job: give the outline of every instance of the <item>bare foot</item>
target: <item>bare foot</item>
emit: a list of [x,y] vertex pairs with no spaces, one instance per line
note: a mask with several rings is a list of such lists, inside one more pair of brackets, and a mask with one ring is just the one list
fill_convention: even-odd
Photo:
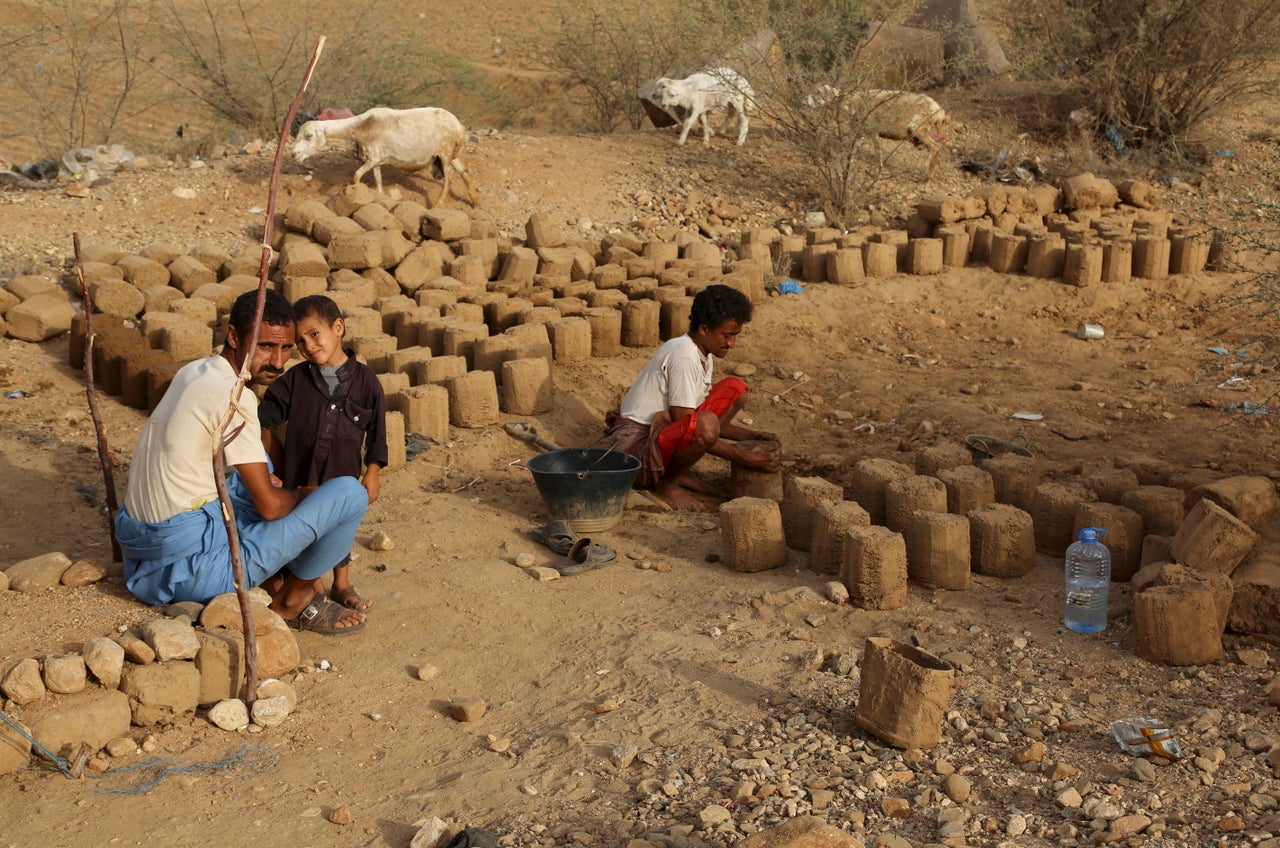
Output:
[[655,488],[655,494],[666,503],[674,509],[686,511],[705,512],[710,511],[707,503],[696,494],[684,488],[672,480],[669,484]]
[[715,489],[691,469],[678,474],[675,479],[679,486],[692,491],[707,494],[715,494]]

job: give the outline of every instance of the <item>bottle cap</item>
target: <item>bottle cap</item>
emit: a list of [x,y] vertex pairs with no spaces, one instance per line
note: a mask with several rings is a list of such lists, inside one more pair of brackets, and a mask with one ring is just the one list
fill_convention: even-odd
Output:
[[1106,528],[1090,527],[1081,530],[1078,537],[1080,541],[1087,542],[1096,542],[1107,534]]

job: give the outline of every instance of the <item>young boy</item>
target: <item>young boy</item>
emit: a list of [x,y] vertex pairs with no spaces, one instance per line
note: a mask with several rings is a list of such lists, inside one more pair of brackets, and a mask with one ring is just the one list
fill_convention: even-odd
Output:
[[[349,476],[359,478],[372,504],[380,493],[379,472],[387,462],[384,392],[373,370],[356,360],[352,351],[342,348],[345,323],[335,302],[322,294],[302,298],[293,305],[298,347],[307,361],[288,370],[271,385],[258,407],[263,441],[284,488],[313,487],[336,477]],[[349,580],[349,555],[333,569],[331,599],[359,612],[368,609],[372,602],[360,596]],[[274,430],[287,424],[282,443]]]

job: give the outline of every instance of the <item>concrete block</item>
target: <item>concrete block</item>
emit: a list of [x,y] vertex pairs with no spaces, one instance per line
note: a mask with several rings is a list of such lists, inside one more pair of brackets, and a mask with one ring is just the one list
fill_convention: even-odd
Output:
[[489,426],[499,423],[499,406],[496,379],[492,371],[470,371],[465,374],[450,378],[445,383],[449,396],[450,422],[454,427],[473,428]]
[[967,513],[970,522],[971,564],[972,570],[980,574],[1002,578],[1020,577],[1030,572],[1035,566],[1035,541],[1032,515],[1016,507],[1005,504],[990,504]]
[[811,549],[814,512],[820,503],[840,503],[843,498],[843,490],[839,485],[818,477],[790,477],[784,481],[784,494],[781,506],[781,513],[787,546],[807,552]]
[[907,559],[905,541],[902,535],[879,525],[849,527],[844,534],[841,579],[849,592],[852,605],[868,609],[890,610],[905,607],[907,600]]
[[723,561],[730,569],[743,572],[756,572],[780,567],[786,563],[786,546],[779,504],[773,500],[758,498],[739,498],[723,503],[719,510]]
[[1170,550],[1176,561],[1198,571],[1231,574],[1258,540],[1258,534],[1246,524],[1213,501],[1201,499],[1189,512],[1174,537]]
[[905,536],[909,579],[927,587],[956,591],[964,591],[970,589],[970,533],[969,520],[964,516],[941,512],[916,511],[909,516]]

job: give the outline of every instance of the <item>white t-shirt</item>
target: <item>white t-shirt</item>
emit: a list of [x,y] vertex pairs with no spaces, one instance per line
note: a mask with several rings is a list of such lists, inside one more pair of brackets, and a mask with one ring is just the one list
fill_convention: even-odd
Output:
[[664,343],[646,365],[626,395],[620,409],[621,416],[647,426],[659,412],[670,407],[697,408],[706,398],[712,385],[713,356],[708,354],[704,356],[696,344],[686,333]]
[[[213,465],[213,429],[228,407],[237,376],[228,360],[219,355],[193,361],[180,369],[140,435],[131,460],[126,501],[127,514],[140,521],[163,522],[184,511],[198,509],[217,497]],[[239,464],[267,463],[257,416],[258,398],[247,385],[238,400],[249,421],[236,412],[223,435],[229,435],[243,424],[238,435],[225,447],[225,463],[228,470]]]

